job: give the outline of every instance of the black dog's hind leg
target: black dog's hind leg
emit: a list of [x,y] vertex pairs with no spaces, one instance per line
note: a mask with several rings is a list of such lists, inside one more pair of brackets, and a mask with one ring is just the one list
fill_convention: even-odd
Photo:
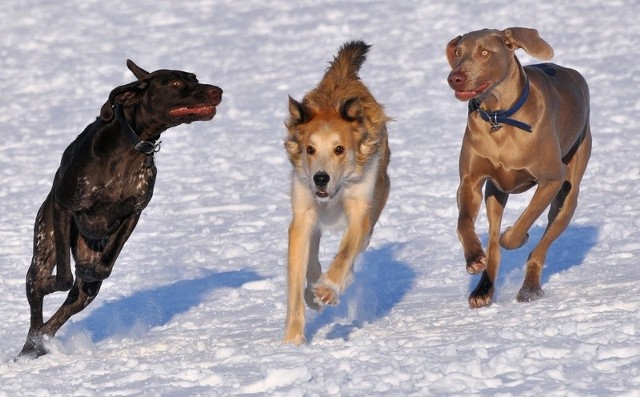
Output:
[[[69,290],[74,282],[70,267],[70,250],[69,246],[70,232],[70,217],[52,198],[50,193],[37,214],[34,231],[34,244],[32,261],[26,277],[26,294],[30,309],[30,326],[26,342],[19,355],[37,356],[45,353],[42,345],[43,309],[44,296],[53,292],[63,290]],[[56,268],[56,276],[52,275],[54,267]]]
[[[76,263],[76,279],[65,301],[57,311],[39,328],[39,332],[32,338],[27,339],[26,349],[29,343],[29,354],[36,357],[47,353],[43,345],[43,335],[53,337],[62,325],[72,316],[81,311],[95,299],[100,289],[103,280],[109,276],[116,260],[124,244],[135,227],[139,218],[139,214],[134,214],[125,220],[115,234],[109,236],[104,245],[86,239],[73,228],[72,233],[74,240],[71,245]],[[98,248],[102,251],[93,251]]]

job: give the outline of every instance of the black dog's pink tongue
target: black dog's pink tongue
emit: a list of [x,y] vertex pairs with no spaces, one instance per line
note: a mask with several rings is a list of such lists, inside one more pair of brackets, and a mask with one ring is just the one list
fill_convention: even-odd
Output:
[[185,107],[175,108],[169,111],[169,115],[173,117],[179,117],[191,115],[198,116],[198,115],[207,116],[212,115],[215,111],[215,106],[203,106],[201,107],[197,107],[191,108]]

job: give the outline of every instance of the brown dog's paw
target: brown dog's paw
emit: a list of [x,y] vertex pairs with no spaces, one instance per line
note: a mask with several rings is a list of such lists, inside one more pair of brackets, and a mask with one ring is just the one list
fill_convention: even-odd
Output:
[[302,332],[292,332],[288,331],[285,336],[283,342],[283,343],[288,344],[297,345],[297,346],[305,344],[306,340],[305,337]]
[[472,293],[468,299],[468,301],[470,308],[475,309],[485,307],[491,305],[492,301],[492,294],[477,295]]
[[318,283],[313,287],[313,291],[315,296],[314,302],[322,306],[327,305],[336,305],[338,302],[339,294],[337,288],[327,284],[323,283]]
[[537,300],[544,297],[544,292],[539,285],[523,285],[518,293],[516,298],[518,302],[529,302]]
[[483,253],[472,258],[467,260],[466,269],[469,274],[476,274],[480,273],[486,269],[487,265],[487,257]]
[[512,227],[507,227],[500,237],[499,244],[504,248],[508,250],[512,250],[517,249],[521,247],[527,243],[529,237],[528,233],[525,233],[524,236],[514,236],[516,230]]

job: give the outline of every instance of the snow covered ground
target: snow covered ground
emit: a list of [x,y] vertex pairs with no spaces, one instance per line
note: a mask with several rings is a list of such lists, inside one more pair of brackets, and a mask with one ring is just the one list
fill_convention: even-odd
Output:
[[[561,2],[541,0],[411,1],[220,0],[109,2],[90,0],[5,0],[0,7],[0,298],[0,396],[495,396],[640,396],[640,209],[637,196],[640,179],[639,66],[640,44],[640,4],[635,0]],[[455,232],[456,217],[457,157],[465,123],[466,105],[456,100],[445,81],[449,69],[444,56],[444,45],[456,35],[485,27],[502,29],[511,26],[535,27],[555,49],[555,62],[576,68],[586,76],[592,91],[593,156],[582,186],[580,205],[571,226],[551,249],[543,278],[545,299],[529,304],[515,303],[526,256],[546,226],[542,219],[534,225],[528,246],[504,255],[495,303],[489,308],[469,310],[466,297],[478,279],[467,274]],[[155,195],[95,302],[65,325],[50,345],[51,353],[36,360],[13,361],[24,341],[29,319],[23,281],[31,258],[33,221],[66,146],[96,115],[113,87],[134,80],[124,63],[128,57],[147,70],[166,68],[194,71],[201,81],[221,86],[226,93],[214,121],[177,127],[164,134]],[[288,93],[299,99],[317,82],[341,43],[360,38],[374,45],[360,75],[396,122],[390,125],[392,193],[367,251],[358,261],[354,283],[337,307],[308,315],[306,347],[282,346],[286,294],[285,265],[289,213],[289,166],[282,145]],[[531,194],[511,197],[503,225],[513,223]],[[331,260],[340,236],[328,234],[320,254],[324,264]],[[64,292],[46,298],[47,316],[64,301]],[[487,220],[482,212],[477,227],[485,234]],[[522,63],[536,62],[520,51]]]

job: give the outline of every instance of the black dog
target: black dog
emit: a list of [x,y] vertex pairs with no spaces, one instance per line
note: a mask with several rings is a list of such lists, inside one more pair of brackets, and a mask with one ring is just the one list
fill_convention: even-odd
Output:
[[[84,309],[97,295],[103,280],[109,277],[120,251],[134,229],[141,213],[151,199],[157,171],[153,161],[154,153],[158,151],[160,134],[171,127],[195,121],[213,119],[223,91],[218,87],[199,83],[194,74],[172,70],[160,70],[149,73],[128,60],[127,66],[139,80],[113,89],[100,112],[100,116],[81,133],[65,150],[50,193],[40,208],[35,221],[33,258],[26,277],[26,292],[31,312],[30,327],[26,342],[19,355],[35,357],[45,354],[44,336],[53,337],[60,327],[73,315]],[[66,301],[47,322],[43,321],[43,296],[56,291],[69,291]],[[75,281],[71,271],[70,252],[75,262]]]

